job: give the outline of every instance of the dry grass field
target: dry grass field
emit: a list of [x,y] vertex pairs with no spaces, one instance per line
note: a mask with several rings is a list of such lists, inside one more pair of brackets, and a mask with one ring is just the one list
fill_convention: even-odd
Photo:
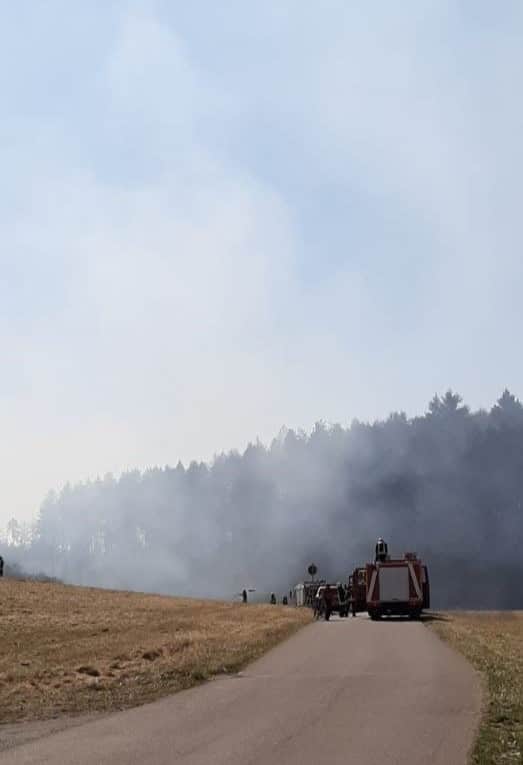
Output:
[[431,627],[465,655],[468,660],[483,674],[488,693],[481,727],[472,756],[472,762],[478,765],[508,765],[523,762],[523,612],[453,612],[441,616],[441,620],[431,621]]
[[220,673],[234,672],[295,631],[312,618],[309,610],[267,605],[248,605],[177,598],[3,579],[0,583],[0,723],[40,719],[130,707],[188,687]]

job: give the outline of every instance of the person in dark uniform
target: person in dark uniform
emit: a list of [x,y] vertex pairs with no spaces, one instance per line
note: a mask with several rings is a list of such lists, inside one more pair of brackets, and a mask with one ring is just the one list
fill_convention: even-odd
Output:
[[0,577],[3,577],[4,569],[4,561],[2,556],[0,556]]
[[272,604],[276,604],[276,597],[274,593],[271,593],[270,599],[270,603]]
[[286,595],[282,597],[282,605],[288,605],[288,599]]
[[380,537],[377,541],[375,551],[375,561],[383,562],[387,560],[388,552],[388,546],[386,542]]
[[243,589],[242,594],[242,601],[243,603],[247,603],[247,593],[246,589]]

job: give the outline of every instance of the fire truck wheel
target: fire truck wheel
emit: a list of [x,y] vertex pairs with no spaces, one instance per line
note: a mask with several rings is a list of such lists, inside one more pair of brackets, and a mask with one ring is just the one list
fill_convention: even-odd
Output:
[[329,621],[331,613],[329,609],[326,609],[325,612],[325,621]]

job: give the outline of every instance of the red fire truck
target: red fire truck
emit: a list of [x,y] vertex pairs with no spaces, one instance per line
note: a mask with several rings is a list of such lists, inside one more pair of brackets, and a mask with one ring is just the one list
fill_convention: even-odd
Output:
[[415,619],[420,617],[422,610],[430,607],[430,590],[428,570],[426,565],[421,562],[415,553],[405,553],[403,558],[393,559],[388,557],[384,561],[366,564],[366,609],[372,619],[378,619],[385,615],[407,615]]

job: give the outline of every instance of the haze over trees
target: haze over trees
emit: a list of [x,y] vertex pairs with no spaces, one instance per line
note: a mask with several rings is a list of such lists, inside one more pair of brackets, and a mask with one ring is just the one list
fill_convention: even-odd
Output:
[[117,478],[110,475],[50,493],[43,503],[33,528],[11,521],[0,547],[0,554],[30,570],[40,570],[71,583],[192,595],[230,597],[245,587],[283,593],[304,576],[308,564],[314,560],[322,577],[343,579],[352,568],[371,557],[376,536],[385,536],[392,554],[415,549],[429,563],[435,606],[523,607],[523,405],[506,389],[491,410],[473,412],[451,391],[433,398],[425,415],[410,419],[401,411],[371,425],[355,421],[347,428],[318,422],[310,434],[285,429],[268,447],[256,442],[242,453],[221,454],[209,465],[201,463],[128,472]]

